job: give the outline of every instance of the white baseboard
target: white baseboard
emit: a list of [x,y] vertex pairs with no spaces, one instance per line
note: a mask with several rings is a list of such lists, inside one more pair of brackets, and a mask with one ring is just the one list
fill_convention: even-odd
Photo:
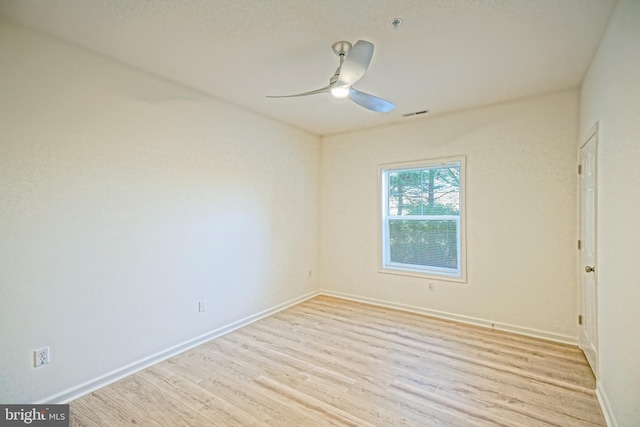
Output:
[[39,401],[34,404],[62,404],[67,403],[105,386],[183,352],[209,341],[283,310],[316,296],[320,293],[315,291],[260,312],[214,330],[137,361],[79,385],[53,395]]
[[[51,403],[67,403],[162,361],[216,338],[319,295],[325,295],[390,308],[416,313],[453,321],[496,329],[567,344],[576,345],[578,340],[574,337],[482,319],[414,306],[386,301],[327,290],[321,290],[309,293],[219,328],[137,361],[79,385],[50,396],[34,403],[38,404]],[[598,388],[596,392],[609,426],[617,427],[603,391]]]
[[483,319],[435,310],[415,306],[348,294],[327,290],[320,290],[319,294],[370,304],[390,308],[421,314],[443,319],[510,332],[531,337],[544,339],[565,344],[578,345],[577,337],[546,331]]
[[595,392],[604,416],[606,421],[607,427],[618,427],[618,424],[614,416],[614,414],[609,401],[600,381],[597,381],[596,386]]

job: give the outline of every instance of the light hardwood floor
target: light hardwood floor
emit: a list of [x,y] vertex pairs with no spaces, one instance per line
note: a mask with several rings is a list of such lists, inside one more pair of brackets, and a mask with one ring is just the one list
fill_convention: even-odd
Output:
[[509,427],[560,426],[606,426],[594,392],[595,380],[580,349],[575,347],[324,296],[319,296],[207,343],[71,402],[71,426],[330,426],[500,426]]

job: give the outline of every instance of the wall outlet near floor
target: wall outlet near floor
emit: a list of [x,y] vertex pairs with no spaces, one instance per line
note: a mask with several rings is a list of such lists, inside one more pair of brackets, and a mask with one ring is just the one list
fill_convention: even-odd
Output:
[[312,276],[312,271],[310,268],[308,271],[308,277],[311,278]]
[[202,300],[198,302],[198,310],[200,313],[205,312],[207,307],[205,306],[207,305],[206,300]]
[[428,286],[428,290],[431,291],[435,291],[435,284],[433,283],[429,283]]
[[49,347],[45,347],[34,351],[34,367],[39,367],[45,364],[48,364],[50,360],[49,349]]

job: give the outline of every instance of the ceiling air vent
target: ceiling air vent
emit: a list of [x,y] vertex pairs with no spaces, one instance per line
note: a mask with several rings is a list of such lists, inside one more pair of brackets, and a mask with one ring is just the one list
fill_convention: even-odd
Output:
[[402,114],[402,117],[409,117],[413,116],[418,115],[429,113],[429,110],[421,110],[423,111],[419,111]]

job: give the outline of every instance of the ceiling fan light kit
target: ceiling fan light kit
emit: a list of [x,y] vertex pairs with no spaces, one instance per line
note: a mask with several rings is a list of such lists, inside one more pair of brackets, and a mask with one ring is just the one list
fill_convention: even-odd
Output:
[[350,89],[347,87],[343,87],[337,86],[331,88],[331,94],[336,98],[344,98],[348,97],[350,93]]
[[292,95],[274,96],[266,96],[270,98],[276,98],[297,97],[329,92],[336,98],[344,98],[349,97],[352,101],[365,108],[377,112],[390,112],[395,108],[395,104],[381,98],[356,90],[352,86],[363,77],[366,72],[372,57],[374,48],[373,44],[364,40],[359,40],[353,45],[345,41],[340,41],[333,44],[332,49],[340,59],[340,63],[334,75],[330,78],[328,86],[316,90]]

